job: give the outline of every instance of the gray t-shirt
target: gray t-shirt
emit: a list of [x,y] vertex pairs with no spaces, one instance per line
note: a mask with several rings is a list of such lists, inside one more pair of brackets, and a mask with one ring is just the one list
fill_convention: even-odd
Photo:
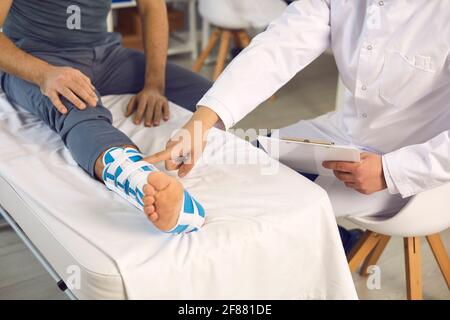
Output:
[[16,42],[23,40],[31,40],[35,42],[42,42],[53,46],[62,48],[79,47],[88,47],[99,44],[103,44],[108,38],[106,19],[111,6],[111,0],[13,0],[11,8],[3,27],[3,33]]

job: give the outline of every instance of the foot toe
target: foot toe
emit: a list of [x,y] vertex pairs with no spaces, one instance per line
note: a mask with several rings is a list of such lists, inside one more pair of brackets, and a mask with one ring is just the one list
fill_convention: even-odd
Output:
[[149,213],[148,217],[150,220],[150,221],[154,222],[158,220],[158,214],[155,212],[154,212],[150,214]]
[[150,206],[154,204],[155,200],[156,199],[152,196],[149,196],[147,195],[143,197],[143,200],[144,206]]
[[155,212],[155,207],[152,205],[148,205],[150,206],[145,206],[144,208],[144,212],[148,215],[149,215]]
[[155,188],[151,185],[150,184],[146,184],[145,186],[144,184],[143,191],[146,196],[152,196],[156,194]]

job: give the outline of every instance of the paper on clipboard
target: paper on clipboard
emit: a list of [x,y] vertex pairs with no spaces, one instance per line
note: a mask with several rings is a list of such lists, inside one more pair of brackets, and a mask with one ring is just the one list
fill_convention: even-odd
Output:
[[323,167],[322,164],[325,161],[339,161],[360,162],[360,150],[354,147],[348,146],[342,146],[330,144],[289,140],[280,139],[262,136],[258,136],[258,140],[264,150],[273,158],[278,160],[282,163],[299,172],[322,175],[333,175],[332,171]]

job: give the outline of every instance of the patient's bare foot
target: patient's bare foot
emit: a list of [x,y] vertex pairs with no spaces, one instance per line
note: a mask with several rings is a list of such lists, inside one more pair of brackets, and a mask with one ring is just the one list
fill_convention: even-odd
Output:
[[143,201],[144,205],[144,212],[157,228],[163,231],[168,231],[172,229],[176,226],[182,205],[183,197],[183,187],[179,181],[161,172],[150,173],[147,179],[148,184],[145,185],[143,189],[144,193]]

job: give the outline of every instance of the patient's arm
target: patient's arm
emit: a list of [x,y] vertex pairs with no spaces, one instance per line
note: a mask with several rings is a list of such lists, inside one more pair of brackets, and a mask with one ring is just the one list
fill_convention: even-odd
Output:
[[2,27],[8,13],[10,9],[12,2],[12,0],[4,0],[0,1],[0,28]]
[[135,124],[139,124],[143,121],[146,126],[159,125],[162,119],[169,120],[169,110],[168,101],[165,96],[165,74],[167,58],[168,42],[168,29],[167,8],[164,0],[138,0],[137,2],[142,23],[142,30],[146,61],[146,73],[145,82],[143,90],[130,100],[127,109],[126,115],[129,116],[134,113],[134,120]]
[[[86,106],[82,99],[89,104],[95,106],[97,102],[97,96],[89,78],[76,69],[64,67],[55,67],[42,60],[35,57],[18,48],[4,33],[0,32],[0,70],[35,84],[40,87],[42,92],[49,97],[56,108],[64,114],[67,110],[60,100],[59,95],[63,95],[76,106],[83,110]],[[12,1],[2,1],[0,3],[0,25],[2,25],[9,11]]]

